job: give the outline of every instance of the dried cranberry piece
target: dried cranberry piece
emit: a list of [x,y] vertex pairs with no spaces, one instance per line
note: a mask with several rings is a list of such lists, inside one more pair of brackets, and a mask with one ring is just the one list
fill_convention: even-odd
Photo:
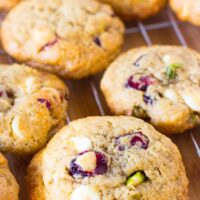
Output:
[[38,98],[38,102],[42,103],[43,105],[43,103],[46,105],[47,109],[51,110],[49,109],[51,109],[51,105],[49,101],[46,99],[42,98]]
[[102,153],[98,152],[95,152],[97,161],[96,168],[94,172],[94,174],[100,175],[101,174],[105,173],[107,170],[108,169],[106,156]]
[[72,160],[70,164],[69,174],[72,176],[77,178],[92,177],[106,173],[106,172],[108,168],[106,156],[102,152],[92,151],[95,153],[96,157],[96,169],[95,167],[94,171],[84,171],[84,169],[76,163],[76,161],[78,157],[83,155],[89,152],[93,152],[91,151],[85,151],[81,153],[78,156]]
[[154,102],[154,98],[153,100],[150,96],[144,95],[143,94],[143,99],[146,104],[148,104],[153,105]]
[[62,97],[61,95],[60,98],[61,103],[63,103],[64,99],[63,95]]
[[147,137],[147,136],[144,135],[140,132],[138,132],[131,140],[131,145],[134,146],[138,146],[139,148],[146,149],[148,148],[149,140]]
[[78,158],[74,158],[71,162],[70,165],[70,169],[69,174],[74,177],[80,177],[84,178],[85,177],[89,177],[93,175],[93,172],[85,171],[77,164],[76,163],[76,159]]
[[94,40],[95,44],[101,47],[101,41],[99,37],[98,37],[94,38]]
[[132,147],[140,149],[147,149],[149,144],[149,140],[147,136],[146,136],[141,132],[133,132],[135,133],[131,133],[123,135],[120,136],[115,139],[115,142],[117,146],[119,151],[123,151],[127,148],[131,148]]
[[147,90],[148,86],[149,86],[156,83],[156,81],[150,76],[143,76],[139,78],[141,79],[137,80],[134,80],[134,76],[130,76],[125,86],[128,87],[138,90],[144,91],[145,92]]

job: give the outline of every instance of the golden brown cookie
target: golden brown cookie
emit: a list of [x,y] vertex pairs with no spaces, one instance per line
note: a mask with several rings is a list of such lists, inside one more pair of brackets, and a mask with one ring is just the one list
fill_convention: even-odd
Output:
[[0,152],[0,200],[18,200],[18,197],[19,187],[14,177],[11,173],[9,169],[7,161]]
[[74,121],[59,131],[45,148],[34,157],[28,169],[28,174],[26,178],[29,195],[29,200],[93,200],[173,200],[188,200],[188,182],[180,154],[176,146],[165,136],[156,131],[152,126],[137,118],[121,116],[122,117],[90,117]]
[[196,25],[200,25],[200,1],[198,0],[170,0],[170,5],[172,9],[177,15],[180,19],[184,21],[188,21]]
[[9,54],[19,61],[27,62],[32,66],[50,71],[64,77],[77,78],[81,78],[95,73],[107,67],[110,62],[114,59],[119,52],[123,39],[124,27],[121,21],[114,14],[110,6],[98,2],[93,0],[61,0],[57,1],[47,0],[33,0],[23,2],[9,13],[2,25],[1,30],[2,44],[8,54]]
[[107,3],[111,5],[117,13],[118,14],[124,19],[126,20],[137,19],[143,19],[152,16],[156,14],[162,9],[166,2],[166,0],[124,0],[99,0],[99,1]]
[[0,67],[0,150],[23,154],[28,153],[32,153],[42,148],[45,144],[49,133],[64,125],[66,120],[66,112],[68,95],[68,91],[64,83],[55,76],[44,72],[40,72],[24,65],[12,64],[14,65],[5,65],[1,64]]
[[162,132],[167,134],[180,133],[197,126],[200,124],[200,55],[195,51],[187,48],[175,46],[153,46],[133,49],[122,55],[114,61],[105,73],[101,83],[101,87],[108,105],[113,112],[118,115],[123,114],[132,115],[149,120],[154,125]]
[[0,0],[0,10],[8,10],[17,4],[20,0]]

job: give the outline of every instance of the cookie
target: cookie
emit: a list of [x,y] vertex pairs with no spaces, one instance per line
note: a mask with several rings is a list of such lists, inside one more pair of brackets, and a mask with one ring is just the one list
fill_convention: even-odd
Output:
[[54,132],[58,128],[64,125],[66,116],[66,109],[67,105],[68,91],[63,82],[59,80],[56,76],[44,72],[40,72],[24,65],[12,64],[14,65],[5,65],[1,64],[0,67],[0,136],[0,151],[7,151],[22,154],[35,152],[44,146],[47,140],[48,133]]
[[70,200],[133,200],[151,200],[155,199],[166,200],[174,199],[181,200],[187,199],[188,190],[187,187],[188,183],[180,154],[176,146],[165,136],[156,131],[152,126],[139,119],[131,117],[122,116],[120,117],[91,117],[74,121],[67,126],[60,130],[50,142],[47,147],[34,157],[28,169],[28,174],[26,178],[28,187],[30,200],[47,200],[54,199],[61,200],[65,199]]
[[200,1],[196,0],[181,0],[183,1],[175,0],[170,0],[170,5],[172,9],[177,15],[180,19],[184,21],[188,21],[194,24],[195,25],[200,25]]
[[18,197],[19,187],[14,177],[11,173],[9,169],[7,161],[0,152],[0,200],[18,200]]
[[37,0],[31,0],[23,2],[9,13],[2,25],[1,33],[3,46],[7,52],[9,54],[19,61],[23,61],[34,67],[36,67],[50,71],[66,78],[80,78],[94,74],[107,67],[110,62],[115,58],[119,51],[123,40],[124,27],[121,21],[114,14],[112,10],[109,6],[93,0],[62,0],[58,1],[46,0],[41,0],[39,4]]
[[17,4],[20,0],[0,0],[0,10],[9,10],[10,9]]
[[200,81],[200,57],[199,53],[187,48],[175,46],[153,46],[133,49],[124,54],[114,61],[104,75],[101,82],[101,89],[103,92],[108,105],[113,113],[120,115],[132,115],[149,120],[157,129],[166,134],[181,133],[200,124],[200,89],[199,85]]
[[117,0],[99,0],[99,1],[107,3],[111,5],[119,16],[120,16],[125,20],[139,19],[143,19],[154,15],[158,13],[164,6],[166,2],[166,0],[150,0],[146,1],[130,0],[125,0],[121,1]]

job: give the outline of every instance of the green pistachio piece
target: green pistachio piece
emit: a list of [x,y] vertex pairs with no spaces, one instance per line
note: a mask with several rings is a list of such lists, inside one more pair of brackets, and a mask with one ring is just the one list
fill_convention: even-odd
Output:
[[135,105],[133,106],[132,115],[133,115],[137,117],[139,117],[144,118],[144,119],[148,117],[148,116],[145,110],[139,106]]
[[137,193],[138,194],[134,194],[131,199],[132,200],[139,200],[141,197],[141,195]]
[[190,122],[193,124],[198,124],[200,120],[198,114],[192,114],[190,117]]
[[142,172],[136,172],[135,174],[131,175],[128,179],[126,183],[126,186],[134,186],[135,187],[139,185],[145,181],[146,177],[144,173]]
[[166,75],[167,75],[169,79],[173,79],[176,78],[177,74],[177,69],[182,67],[182,64],[180,63],[172,63],[174,64],[170,64],[166,69]]

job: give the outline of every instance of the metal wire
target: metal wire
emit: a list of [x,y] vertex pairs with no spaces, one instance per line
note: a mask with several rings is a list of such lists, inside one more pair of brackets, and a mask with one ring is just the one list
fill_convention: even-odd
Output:
[[[165,22],[158,23],[154,24],[146,25],[142,22],[140,21],[138,22],[137,27],[129,28],[126,30],[126,34],[132,34],[140,32],[143,37],[144,40],[147,45],[150,46],[152,45],[152,42],[148,33],[149,30],[157,30],[165,28],[172,27],[181,45],[186,47],[187,45],[186,41],[180,29],[177,21],[176,21],[174,16],[170,10],[169,9],[167,13],[168,15],[169,21]],[[101,104],[101,103],[97,89],[93,81],[91,80],[90,79],[90,84],[98,107],[101,114],[104,115],[105,115],[105,113]],[[198,157],[200,157],[200,149],[199,145],[194,136],[192,132],[190,132],[190,136],[196,150]]]
[[174,17],[174,16],[170,10],[168,10],[168,16],[174,30],[176,34],[177,38],[178,38],[181,45],[186,47],[188,46],[180,29]]
[[94,97],[99,110],[101,115],[104,116],[105,116],[105,111],[104,110],[100,99],[99,96],[96,86],[93,80],[92,81],[92,77],[90,80],[90,84],[93,94]]
[[[165,22],[156,23],[147,25],[146,24],[145,29],[149,31],[152,30],[162,29],[167,28],[172,26],[172,25],[169,21],[165,21]],[[126,34],[130,34],[137,33],[140,31],[138,27],[130,27],[132,28],[127,28],[126,30]]]
[[71,120],[70,119],[69,115],[67,113],[66,117],[66,121],[68,125],[69,124]]
[[[148,33],[148,31],[153,30],[157,30],[172,27],[181,45],[187,47],[187,43],[179,27],[179,22],[176,21],[174,16],[170,10],[168,10],[167,13],[169,21],[165,21],[163,22],[145,25],[144,23],[140,21],[137,23],[137,27],[133,27],[129,28],[126,29],[126,34],[142,33],[141,34],[145,42],[149,47],[150,45],[151,47],[152,43],[151,39]],[[99,96],[98,91],[93,79],[91,77],[89,80],[93,95],[100,113],[103,117],[105,115],[105,111],[104,110]],[[198,156],[200,157],[200,149],[199,145],[194,136],[192,132],[190,132],[190,136],[196,150]],[[2,50],[0,50],[0,55],[6,55],[6,53]],[[14,61],[13,60],[9,55],[8,60],[9,58],[9,63],[11,63]],[[68,114],[66,117],[68,123],[70,122],[70,118]]]
[[194,137],[192,132],[190,130],[190,136],[193,143],[196,149],[198,157],[200,157],[200,150],[199,145]]
[[152,44],[151,40],[149,36],[145,26],[142,22],[138,22],[138,26],[139,30],[141,33],[144,39],[146,44],[149,46],[153,45]]
[[[177,38],[178,38],[181,45],[186,47],[188,46],[186,41],[176,21],[174,16],[170,10],[168,10],[168,16],[174,30],[176,34]],[[196,150],[198,157],[200,157],[200,147],[194,136],[192,132],[190,132],[190,136]]]

